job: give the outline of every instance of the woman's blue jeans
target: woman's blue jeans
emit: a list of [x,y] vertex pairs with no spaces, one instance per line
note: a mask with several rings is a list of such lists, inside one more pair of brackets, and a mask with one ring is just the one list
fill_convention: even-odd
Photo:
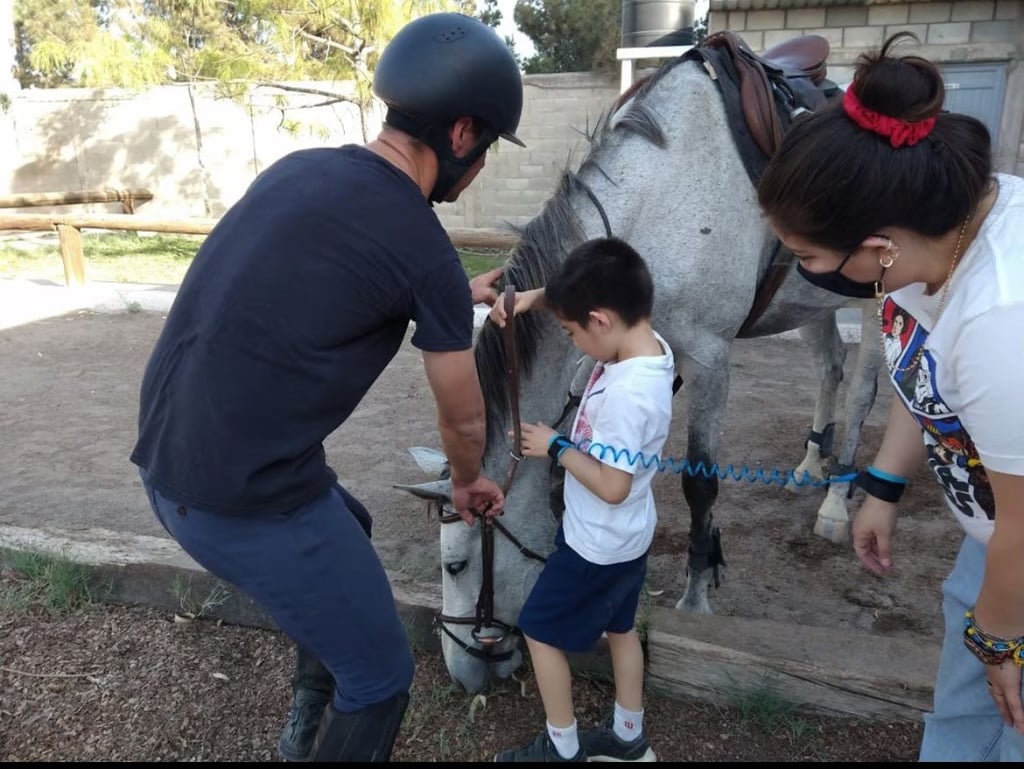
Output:
[[973,606],[980,591],[985,565],[986,548],[972,537],[965,537],[953,568],[943,584],[943,606],[945,629],[934,693],[933,712],[924,716],[925,728],[919,759],[923,762],[953,761],[960,762],[1024,762],[1024,736],[1004,723],[988,690],[984,666],[963,644],[963,620],[965,611]]

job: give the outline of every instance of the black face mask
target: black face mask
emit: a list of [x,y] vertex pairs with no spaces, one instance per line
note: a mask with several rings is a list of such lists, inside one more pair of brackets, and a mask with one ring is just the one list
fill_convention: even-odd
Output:
[[846,263],[857,249],[846,256],[835,270],[823,273],[813,273],[806,270],[798,263],[796,269],[802,277],[815,286],[840,295],[853,298],[868,299],[877,297],[886,268],[882,268],[882,272],[877,281],[861,282],[852,280],[841,272]]

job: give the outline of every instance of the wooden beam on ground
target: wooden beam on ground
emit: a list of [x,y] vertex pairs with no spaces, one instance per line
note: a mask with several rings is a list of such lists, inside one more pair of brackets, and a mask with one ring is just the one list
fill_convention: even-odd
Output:
[[655,606],[650,613],[647,646],[648,666],[647,685],[651,690],[672,697],[735,706],[744,694],[770,689],[779,700],[817,714],[877,720],[917,721],[931,708],[934,677],[939,659],[939,644],[913,639],[731,616],[697,615]]
[[95,203],[120,202],[125,213],[132,213],[136,203],[146,202],[153,199],[153,193],[145,189],[126,189],[104,188],[103,189],[81,190],[51,193],[25,193],[0,196],[0,208],[19,208],[69,205]]

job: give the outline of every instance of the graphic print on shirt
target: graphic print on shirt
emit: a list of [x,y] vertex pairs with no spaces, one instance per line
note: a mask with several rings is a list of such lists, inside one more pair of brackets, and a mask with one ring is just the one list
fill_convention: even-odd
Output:
[[[899,395],[924,430],[928,464],[939,480],[953,508],[968,519],[982,514],[990,520],[994,518],[994,499],[989,481],[974,444],[957,417],[943,400],[940,390],[941,376],[937,376],[935,360],[925,346],[929,334],[911,315],[887,297],[882,312],[882,334],[886,344],[886,361]],[[889,339],[902,339],[899,352],[890,357]]]
[[884,352],[886,364],[890,369],[906,365],[901,359],[903,353],[911,339],[914,322],[912,317],[893,303],[886,303],[883,312],[883,332]]
[[586,451],[585,444],[593,442],[593,428],[589,418],[587,407],[590,399],[594,395],[603,392],[603,387],[595,390],[596,384],[604,372],[604,365],[599,362],[594,366],[582,396],[574,431],[571,439],[581,450]]

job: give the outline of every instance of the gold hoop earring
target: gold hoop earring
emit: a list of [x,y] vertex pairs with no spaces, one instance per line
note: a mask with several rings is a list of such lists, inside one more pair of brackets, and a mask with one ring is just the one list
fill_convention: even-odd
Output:
[[893,266],[900,254],[899,246],[893,243],[892,239],[889,239],[884,251],[887,255],[886,257],[887,261],[883,260],[883,258],[879,258],[879,263],[883,268],[887,269]]

